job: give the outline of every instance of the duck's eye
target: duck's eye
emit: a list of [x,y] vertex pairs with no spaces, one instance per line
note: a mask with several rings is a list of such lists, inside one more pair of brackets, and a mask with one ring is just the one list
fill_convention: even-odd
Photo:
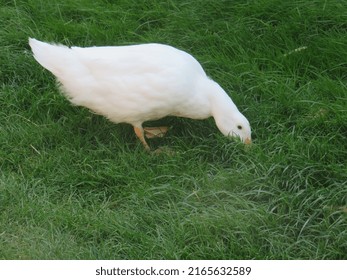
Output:
[[239,125],[236,127],[240,130],[243,128],[241,127],[243,126]]

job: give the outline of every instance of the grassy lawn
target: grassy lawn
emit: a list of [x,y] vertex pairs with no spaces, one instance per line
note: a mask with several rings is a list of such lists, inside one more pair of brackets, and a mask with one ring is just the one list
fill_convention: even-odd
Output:
[[[347,31],[346,0],[287,1],[265,0],[256,1],[166,0],[137,1],[133,0],[77,0],[0,0],[0,259],[347,259]],[[170,117],[154,122],[161,125],[169,125],[171,129],[165,138],[149,140],[151,148],[167,146],[176,152],[172,155],[146,153],[129,125],[113,123],[83,108],[73,106],[60,94],[53,77],[33,59],[27,41],[29,36],[41,40],[81,46],[104,45],[121,45],[151,42],[166,43],[191,53],[200,61],[208,74],[224,88],[251,123],[254,144],[250,149],[221,135],[212,119],[201,121]]]

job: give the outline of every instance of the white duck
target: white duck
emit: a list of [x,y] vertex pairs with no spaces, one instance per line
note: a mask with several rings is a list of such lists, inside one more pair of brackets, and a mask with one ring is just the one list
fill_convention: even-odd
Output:
[[203,119],[213,116],[217,126],[224,135],[238,137],[246,144],[251,143],[251,130],[248,120],[239,111],[231,99],[219,85],[208,77],[197,60],[187,53],[170,46],[161,44],[144,44],[127,46],[105,47],[70,47],[46,43],[30,38],[29,43],[36,59],[42,66],[54,74],[62,86],[64,92],[73,104],[86,107],[116,123],[128,123],[132,125],[137,136],[141,141],[146,149],[150,150],[145,138],[158,132],[155,128],[143,128],[142,124],[146,121],[159,119],[169,115],[197,119]]

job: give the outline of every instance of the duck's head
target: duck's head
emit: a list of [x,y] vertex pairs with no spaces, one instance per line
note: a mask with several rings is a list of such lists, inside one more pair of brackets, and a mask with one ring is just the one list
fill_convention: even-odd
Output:
[[211,113],[215,120],[216,124],[219,129],[225,136],[232,137],[237,137],[241,139],[245,144],[251,144],[251,130],[249,122],[245,116],[241,113],[231,99],[221,87],[216,83],[210,80],[208,90],[209,88],[209,98],[211,106]]
[[248,121],[244,115],[238,111],[228,112],[221,112],[214,116],[217,126],[222,133],[226,136],[231,137],[235,137],[240,138],[243,143],[247,144],[251,144],[251,130],[250,125]]

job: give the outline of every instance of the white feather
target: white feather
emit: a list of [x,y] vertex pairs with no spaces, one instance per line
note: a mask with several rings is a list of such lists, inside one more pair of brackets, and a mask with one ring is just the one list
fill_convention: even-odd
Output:
[[[224,135],[237,135],[244,141],[250,141],[250,129],[248,121],[238,110],[230,98],[219,85],[207,77],[203,69],[196,59],[187,53],[167,45],[157,44],[147,44],[111,47],[90,47],[86,48],[74,47],[69,48],[61,45],[49,44],[30,38],[29,42],[36,60],[45,68],[54,74],[62,85],[64,91],[73,104],[86,107],[100,114],[117,123],[123,122],[131,124],[135,127],[142,127],[142,122],[158,119],[169,115],[185,117],[196,119],[202,119],[213,116],[218,127]],[[242,126],[241,131],[237,128],[238,124]]]

